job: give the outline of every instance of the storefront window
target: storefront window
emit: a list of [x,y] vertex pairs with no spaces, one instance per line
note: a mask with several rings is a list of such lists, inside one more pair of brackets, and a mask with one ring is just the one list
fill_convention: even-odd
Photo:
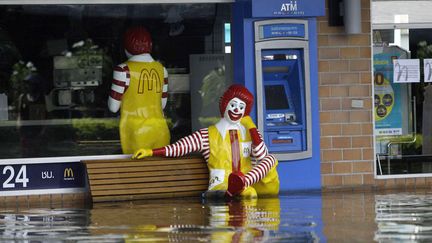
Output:
[[374,72],[375,130],[376,152],[376,175],[381,176],[405,175],[409,176],[424,175],[432,172],[432,116],[432,95],[430,59],[432,58],[432,19],[429,14],[432,9],[432,1],[374,1],[372,7],[373,36],[374,44],[373,52]]
[[232,80],[232,59],[230,54],[225,54],[227,34],[226,23],[230,23],[232,6],[228,3],[203,3],[187,4],[176,4],[57,5],[0,5],[0,159],[37,157],[103,155],[122,154],[119,136],[119,112],[113,114],[108,108],[107,102],[111,88],[114,67],[127,60],[123,45],[123,34],[130,26],[143,26],[150,32],[153,44],[152,57],[162,63],[168,73],[168,98],[164,113],[171,135],[172,142],[198,128],[206,126],[214,121],[218,114],[215,102]]

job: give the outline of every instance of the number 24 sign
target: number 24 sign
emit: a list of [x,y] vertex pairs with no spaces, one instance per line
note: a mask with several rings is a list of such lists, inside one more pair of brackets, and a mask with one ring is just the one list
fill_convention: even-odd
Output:
[[28,187],[27,186],[27,183],[29,183],[29,179],[27,176],[27,169],[26,165],[22,165],[18,167],[14,167],[9,165],[3,167],[0,182],[2,182],[2,188],[14,188],[17,186],[24,188]]

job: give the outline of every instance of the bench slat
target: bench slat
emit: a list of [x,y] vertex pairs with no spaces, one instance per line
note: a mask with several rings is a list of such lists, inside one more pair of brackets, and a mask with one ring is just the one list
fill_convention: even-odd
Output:
[[[169,187],[176,186],[197,185],[203,185],[208,186],[208,180],[206,179],[189,179],[191,180],[177,181],[164,181],[158,182],[136,183],[128,183],[127,186],[128,189],[133,189],[152,188]],[[97,191],[109,190],[124,189],[126,186],[122,184],[105,184],[101,185],[93,185],[91,189],[92,189],[92,192]]]
[[205,163],[202,157],[198,157],[166,158],[151,157],[137,160],[128,159],[100,160],[83,160],[82,163],[86,164],[87,168],[97,168],[118,167],[119,165],[134,166],[146,166],[163,165],[180,164],[201,163]]
[[178,175],[193,174],[205,173],[208,170],[205,168],[197,168],[199,169],[177,170],[158,171],[140,172],[130,172],[116,173],[94,174],[89,174],[88,176],[90,180],[97,179],[105,179],[126,178],[141,177],[162,176]]
[[206,190],[207,189],[207,185],[194,185],[190,186],[185,186],[163,187],[155,188],[133,189],[128,189],[112,190],[96,191],[92,191],[92,195],[95,196],[99,196],[120,195],[126,195],[147,194],[162,193],[173,192],[190,191],[194,191],[201,190],[202,192]]
[[137,183],[159,182],[168,181],[190,180],[202,179],[206,179],[208,182],[208,173],[203,173],[199,174],[177,175],[173,176],[155,177],[141,177],[131,178],[109,179],[111,178],[105,179],[94,179],[90,180],[90,187],[94,185],[124,184]]
[[133,172],[159,171],[165,171],[180,170],[189,169],[202,168],[206,169],[207,168],[205,164],[201,163],[194,163],[192,164],[185,164],[167,165],[147,166],[137,167],[133,166],[133,167],[124,166],[105,168],[98,168],[88,169],[88,173],[93,175],[98,174],[112,173]]
[[196,190],[198,191],[177,192],[162,193],[148,194],[129,195],[115,196],[103,196],[93,197],[93,202],[103,202],[122,201],[138,200],[149,199],[163,199],[170,198],[191,197],[200,197],[203,191],[201,190]]

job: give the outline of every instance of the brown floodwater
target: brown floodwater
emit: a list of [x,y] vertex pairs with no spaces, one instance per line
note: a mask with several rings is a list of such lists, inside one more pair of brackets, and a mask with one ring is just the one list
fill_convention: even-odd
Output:
[[253,200],[208,202],[203,201],[199,198],[193,198],[170,200],[156,200],[110,203],[97,203],[76,208],[66,208],[61,205],[52,205],[46,208],[29,208],[22,205],[10,206],[0,209],[0,242],[374,242],[428,242],[432,241],[432,194],[426,191],[412,192],[379,192],[329,193],[312,192],[283,194],[276,198],[266,198]]

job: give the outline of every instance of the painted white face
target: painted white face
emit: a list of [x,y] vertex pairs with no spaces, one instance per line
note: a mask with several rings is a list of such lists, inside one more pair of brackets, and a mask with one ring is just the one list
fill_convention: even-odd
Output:
[[246,107],[246,103],[241,100],[237,98],[234,98],[230,100],[225,110],[224,117],[225,119],[231,123],[238,123],[240,120],[244,115]]

